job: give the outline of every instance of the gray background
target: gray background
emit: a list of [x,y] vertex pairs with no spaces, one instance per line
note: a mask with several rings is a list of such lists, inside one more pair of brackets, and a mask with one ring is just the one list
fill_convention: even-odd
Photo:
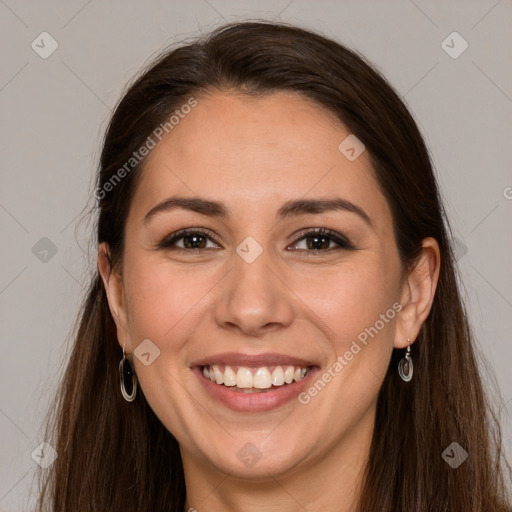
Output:
[[[458,260],[468,299],[468,309],[479,347],[496,377],[503,396],[502,419],[510,459],[512,432],[512,347],[510,339],[512,324],[511,226],[512,222],[511,123],[512,113],[511,28],[512,8],[511,0],[449,1],[336,1],[270,0],[257,2],[216,0],[128,2],[0,0],[0,47],[2,52],[0,86],[2,170],[0,196],[0,224],[2,235],[0,278],[1,337],[0,406],[0,511],[30,510],[29,490],[36,466],[30,455],[42,441],[41,423],[69,352],[67,338],[96,257],[90,242],[91,218],[78,222],[85,206],[92,206],[93,177],[107,120],[127,81],[165,45],[209,30],[227,21],[259,18],[278,19],[314,29],[361,51],[383,72],[405,100],[417,120],[431,150],[452,225],[458,240]],[[470,44],[467,50],[455,60],[444,51],[440,43],[455,30]],[[45,30],[58,42],[58,48],[47,60],[40,57],[30,45]],[[56,255],[37,256],[31,248],[45,236],[57,247]]]

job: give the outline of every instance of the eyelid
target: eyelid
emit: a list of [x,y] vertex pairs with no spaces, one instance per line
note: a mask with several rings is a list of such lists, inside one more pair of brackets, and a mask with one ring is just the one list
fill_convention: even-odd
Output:
[[[293,244],[294,244],[309,236],[317,234],[323,235],[329,238],[338,245],[338,249],[353,249],[355,248],[348,238],[342,234],[328,228],[320,227],[313,227],[311,228],[305,228],[300,231],[293,236],[294,240]],[[326,250],[322,251],[303,251],[314,253],[330,252],[336,248]]]
[[[165,249],[171,247],[177,241],[184,237],[193,235],[194,234],[201,234],[215,242],[218,245],[222,247],[222,245],[219,238],[210,231],[205,228],[198,227],[196,228],[184,228],[165,236],[157,245],[157,249]],[[177,250],[193,251],[193,249],[183,249],[178,247]]]

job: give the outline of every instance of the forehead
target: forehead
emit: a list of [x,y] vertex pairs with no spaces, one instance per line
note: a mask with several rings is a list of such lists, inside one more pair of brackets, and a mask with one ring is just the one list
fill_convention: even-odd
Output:
[[340,196],[356,203],[367,205],[370,215],[389,215],[389,211],[375,179],[367,151],[351,162],[339,149],[339,145],[351,134],[346,127],[324,108],[296,93],[277,92],[265,96],[255,97],[232,92],[217,92],[196,97],[198,103],[160,142],[147,159],[136,194],[138,204],[147,209],[170,194],[199,195],[220,200],[228,204],[247,208],[277,208],[286,200],[312,196],[319,197]]

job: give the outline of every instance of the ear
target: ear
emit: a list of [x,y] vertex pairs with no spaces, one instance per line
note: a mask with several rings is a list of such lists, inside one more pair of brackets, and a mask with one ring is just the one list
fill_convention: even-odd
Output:
[[99,245],[97,263],[99,272],[105,288],[110,311],[116,325],[118,341],[121,347],[125,347],[127,353],[131,353],[132,349],[129,333],[124,297],[124,289],[122,276],[115,271],[112,266],[109,246],[105,241]]
[[413,343],[419,333],[420,329],[430,312],[438,282],[440,267],[440,252],[438,242],[430,236],[422,241],[422,251],[416,263],[404,281],[401,291],[400,300],[402,307],[397,319],[394,344],[394,348],[404,348]]

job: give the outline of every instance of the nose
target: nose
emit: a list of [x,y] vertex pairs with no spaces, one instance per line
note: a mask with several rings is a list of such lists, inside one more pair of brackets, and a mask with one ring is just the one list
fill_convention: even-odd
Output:
[[279,274],[278,263],[273,260],[265,249],[258,258],[250,263],[246,261],[235,252],[233,256],[233,266],[223,282],[222,289],[215,306],[215,320],[222,328],[240,332],[253,337],[262,337],[267,332],[277,330],[290,325],[294,317],[293,302],[293,293],[286,285],[283,278]]

